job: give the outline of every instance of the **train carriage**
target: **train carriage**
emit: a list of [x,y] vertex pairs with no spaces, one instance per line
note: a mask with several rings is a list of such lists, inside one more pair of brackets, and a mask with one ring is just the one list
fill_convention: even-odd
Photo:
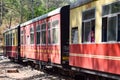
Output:
[[36,61],[41,62],[49,62],[57,64],[68,63],[68,56],[69,38],[69,6],[66,6],[59,8],[46,14],[33,19],[22,24],[21,25],[20,29],[21,35],[20,34],[21,38],[21,56],[22,58]]
[[12,28],[7,30],[3,33],[4,37],[4,46],[5,44],[4,49],[4,55],[11,59],[11,60],[15,60],[16,58],[16,60],[19,59],[20,59],[19,48],[18,46],[20,45],[20,41],[19,38],[20,40],[19,35],[19,25],[16,26]]
[[[97,76],[98,74],[94,71],[102,72],[106,72],[104,73],[111,74],[120,75],[120,68],[119,70],[120,62],[120,21],[120,1],[118,0],[82,0],[84,1],[79,1],[76,3],[70,6],[71,7],[70,12],[70,43],[69,64],[72,66],[77,67],[80,69],[88,69],[88,71],[84,71],[90,73],[90,71],[94,73],[92,74],[96,73]],[[108,77],[112,77],[114,76],[110,76]],[[104,76],[106,76],[105,74]]]

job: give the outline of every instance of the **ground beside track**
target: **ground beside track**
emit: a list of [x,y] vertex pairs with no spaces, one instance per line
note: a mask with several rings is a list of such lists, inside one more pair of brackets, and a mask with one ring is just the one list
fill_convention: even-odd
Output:
[[0,80],[69,80],[69,79],[61,77],[62,76],[57,76],[48,74],[43,72],[44,71],[36,70],[34,69],[29,66],[24,66],[17,63],[12,62],[8,59],[2,56],[0,56]]

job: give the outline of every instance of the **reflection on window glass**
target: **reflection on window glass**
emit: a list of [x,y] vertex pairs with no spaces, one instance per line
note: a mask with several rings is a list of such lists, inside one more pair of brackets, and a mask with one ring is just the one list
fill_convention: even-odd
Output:
[[12,33],[10,33],[10,45],[12,45]]
[[30,28],[30,44],[34,44],[34,28],[32,28],[34,27]]
[[51,23],[49,21],[48,26],[48,44],[51,44]]
[[84,42],[89,42],[89,35],[91,30],[90,23],[91,22],[85,22],[84,26],[85,24],[84,31]]
[[52,31],[52,38],[53,36],[52,40],[53,38],[52,43],[58,43],[59,33],[59,28],[53,28]]
[[13,43],[12,41],[13,44],[11,45],[15,45],[15,33],[13,33],[12,38]]
[[115,2],[117,3],[114,3],[110,6],[112,6],[111,9],[111,13],[115,13],[120,12],[120,2]]
[[109,21],[108,34],[108,41],[116,41],[116,17],[111,17],[110,16]]
[[[115,2],[111,4],[104,6],[103,5],[102,12],[104,14],[102,20],[102,42],[116,41],[120,41],[120,36],[119,38],[120,34],[120,16],[119,18],[120,12],[120,1],[116,1],[118,2]],[[104,16],[105,15],[107,16]]]
[[83,20],[85,20],[90,19],[95,17],[95,9],[91,9],[91,10],[86,11],[81,14],[83,14],[82,18],[83,16]]
[[42,31],[42,44],[46,44],[46,31]]
[[34,44],[34,34],[30,34],[30,41],[31,39],[30,44]]
[[22,45],[23,43],[23,31],[21,31],[21,41],[20,39]]
[[58,20],[56,20],[52,22],[52,27],[54,27],[58,26]]
[[72,39],[71,39],[73,44],[77,44],[78,42],[78,28],[72,28]]
[[41,25],[41,35],[42,39],[41,43],[44,44],[46,44],[46,24],[45,23]]
[[102,13],[103,17],[105,15],[116,13],[120,12],[120,1],[107,5],[103,6]]
[[40,32],[37,32],[37,38],[36,36],[37,40],[37,44],[40,44]]
[[36,30],[37,31],[36,34],[36,41],[37,39],[36,43],[39,44],[40,44],[40,25],[37,25]]
[[51,25],[50,27],[51,23],[49,21],[48,26],[48,44],[51,44]]
[[103,14],[103,16],[109,14],[110,10],[110,9],[109,5],[105,5],[107,6],[103,6],[102,16]]
[[59,36],[60,38],[59,29],[58,24],[59,26],[59,22],[60,21],[56,20],[52,22],[52,43],[55,44],[59,42]]

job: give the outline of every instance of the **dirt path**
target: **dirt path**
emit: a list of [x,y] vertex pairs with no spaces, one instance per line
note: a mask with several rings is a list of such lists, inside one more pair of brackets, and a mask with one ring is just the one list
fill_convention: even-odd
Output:
[[44,72],[33,69],[29,66],[26,67],[16,63],[11,62],[8,58],[7,60],[7,58],[3,59],[0,58],[0,80],[66,80],[60,77],[58,77],[44,73]]

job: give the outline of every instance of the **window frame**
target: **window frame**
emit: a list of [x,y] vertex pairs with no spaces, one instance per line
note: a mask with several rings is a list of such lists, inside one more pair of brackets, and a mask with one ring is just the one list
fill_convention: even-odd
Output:
[[[101,35],[102,33],[101,38],[102,38],[101,42],[104,43],[111,43],[112,42],[113,43],[120,42],[120,40],[118,40],[118,28],[119,26],[118,25],[119,21],[118,23],[118,18],[120,14],[120,11],[116,12],[117,13],[112,13],[112,5],[118,2],[120,3],[120,1],[118,1],[105,5],[102,6],[102,14],[104,13],[103,10],[103,9],[105,6],[109,6],[109,10],[110,9],[108,14],[104,15],[102,15],[102,20],[102,22],[104,18],[107,18],[107,37],[106,35],[107,40],[105,41],[103,41],[103,35],[102,37],[103,33],[102,31]],[[109,33],[108,35],[109,22],[111,17],[116,17],[116,30],[115,28],[116,32],[115,30],[116,34],[115,37],[116,35],[116,39],[112,41],[113,40],[109,41],[108,38]],[[102,24],[103,25],[103,21]],[[103,28],[103,26],[101,27]],[[104,29],[102,29],[102,30],[103,30]]]
[[[51,39],[52,38],[51,40],[51,44],[55,45],[53,44],[59,44],[60,42],[60,30],[59,23],[60,23],[58,19],[56,19],[52,21],[51,24],[51,37],[52,35]],[[56,36],[53,36],[53,30],[56,30],[54,31],[58,30],[58,35],[57,38],[55,33],[54,35]],[[53,28],[53,22],[56,22],[54,21],[58,21],[57,26],[54,26]],[[54,41],[52,41],[56,39],[53,38],[56,37],[57,41],[58,42]]]
[[[31,45],[34,44],[34,26],[31,26],[30,29],[30,43]],[[32,32],[31,30],[32,28]]]
[[[71,44],[78,44],[79,42],[79,38],[78,27],[74,27],[72,28],[71,29]],[[76,33],[75,34],[76,31],[77,29],[77,33],[76,37],[77,35],[77,40],[76,41],[78,42],[74,42],[74,38]]]
[[[85,31],[82,31],[85,30],[85,25],[86,22],[90,22],[90,30],[92,30],[92,26],[94,26],[94,30],[96,28],[95,24],[96,22],[95,18],[96,20],[96,8],[91,8],[82,12],[82,27],[81,31],[82,29],[81,33],[83,33],[79,36],[82,36],[81,40],[82,38],[81,43],[84,44],[92,44],[96,42],[94,41],[95,42],[88,41],[84,41],[85,33],[84,35]],[[83,16],[86,11],[88,14],[89,10],[90,12],[91,10],[94,11],[93,14],[94,12],[94,16],[92,18],[84,19],[84,16]],[[94,21],[94,25],[92,25],[92,21]],[[93,30],[95,31],[94,34],[95,36],[95,32],[97,31]],[[89,34],[89,33],[88,32],[88,34]],[[95,40],[95,37],[94,38]],[[83,28],[84,28],[84,29],[83,29]]]
[[[41,43],[40,37],[41,37],[41,25],[38,23],[36,27],[36,43],[37,45],[40,45]],[[39,35],[37,36],[37,33],[39,33]],[[37,29],[39,27],[39,30]],[[38,40],[39,40],[39,43],[38,43]],[[38,37],[39,36],[39,37]],[[39,38],[39,39],[38,38]]]
[[[48,45],[51,45],[52,44],[52,22],[50,21],[47,24],[48,37],[47,38],[48,38]],[[50,26],[49,25],[50,24]],[[50,33],[49,32],[50,31]],[[51,41],[49,42],[49,41]],[[50,40],[49,40],[50,39]]]
[[[46,23],[48,22],[43,22],[41,25],[41,31],[40,29],[41,35],[41,45],[46,45],[47,44],[46,39],[47,39],[46,36],[46,31],[47,33],[46,28]],[[45,32],[45,38],[44,36],[45,40],[45,44],[43,40],[44,40],[43,37],[43,32]],[[45,28],[42,29],[42,25],[44,25],[45,23]]]

